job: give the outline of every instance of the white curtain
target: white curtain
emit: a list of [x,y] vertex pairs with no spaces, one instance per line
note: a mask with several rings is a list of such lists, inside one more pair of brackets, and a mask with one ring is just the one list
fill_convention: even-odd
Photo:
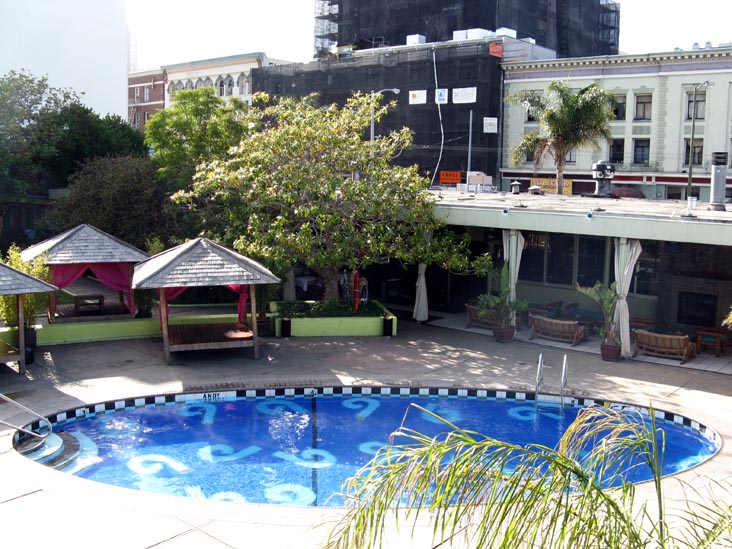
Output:
[[509,299],[512,301],[516,300],[516,287],[522,255],[525,243],[525,240],[520,231],[513,229],[503,229],[502,234],[504,256],[504,260],[509,262]]
[[428,302],[425,273],[427,265],[421,262],[418,266],[418,276],[416,286],[416,296],[413,314],[413,318],[419,323],[428,320],[429,316],[428,309]]
[[283,291],[283,301],[296,301],[295,281],[295,277],[294,272],[292,268],[290,268],[285,275],[285,279]]
[[615,308],[614,321],[620,332],[621,350],[623,356],[628,357],[632,355],[630,340],[629,319],[629,311],[627,301],[627,297],[630,287],[636,262],[642,250],[639,240],[624,238],[615,238],[615,245],[614,264],[616,283],[616,292],[619,298]]

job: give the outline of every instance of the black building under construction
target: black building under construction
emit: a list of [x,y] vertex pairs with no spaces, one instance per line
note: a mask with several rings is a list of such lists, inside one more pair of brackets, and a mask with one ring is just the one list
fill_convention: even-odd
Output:
[[482,172],[494,178],[498,177],[502,105],[501,62],[506,61],[523,61],[556,57],[556,49],[572,56],[617,53],[619,9],[616,3],[603,0],[317,0],[315,33],[316,59],[311,63],[271,66],[253,70],[253,89],[276,95],[302,96],[315,92],[320,94],[322,104],[343,103],[354,91],[369,92],[399,88],[397,96],[386,93],[385,100],[397,99],[398,108],[380,121],[376,135],[407,126],[415,132],[414,148],[400,156],[398,163],[419,165],[423,172],[438,182],[438,172],[460,172],[461,181],[466,181],[467,171]]
[[429,43],[453,40],[453,33],[460,29],[497,29],[504,27],[517,30],[519,38],[533,38],[537,44],[557,52],[558,58],[618,54],[619,24],[619,4],[609,0],[316,0],[315,42],[316,56],[327,54],[333,46],[361,49],[401,45],[409,35],[423,35]]

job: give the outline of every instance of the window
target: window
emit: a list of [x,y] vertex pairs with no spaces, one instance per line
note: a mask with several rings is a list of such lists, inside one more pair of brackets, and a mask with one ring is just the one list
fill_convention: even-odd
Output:
[[705,117],[706,91],[697,91],[695,95],[693,91],[687,93],[687,108],[686,119],[691,121],[692,117],[698,120],[703,120]]
[[615,104],[613,110],[614,115],[616,120],[626,120],[626,95],[614,95]]
[[624,163],[624,155],[625,139],[614,139],[610,142],[609,155],[609,161],[612,163]]
[[607,243],[607,239],[603,237],[591,237],[579,236],[578,242],[577,283],[583,286],[593,286],[595,282],[604,280],[605,260]]
[[526,122],[536,122],[536,119],[534,115],[533,110],[530,109],[526,111]]
[[575,245],[575,235],[552,233],[548,235],[548,241],[546,275],[546,281],[554,284],[573,285]]
[[648,164],[650,157],[650,139],[634,139],[633,164]]
[[642,251],[635,265],[634,274],[630,289],[630,293],[645,295],[658,295],[659,274],[658,269],[659,264],[658,253],[658,245],[657,241],[647,240],[642,240],[641,245]]
[[140,89],[139,87],[135,87],[134,90],[134,101],[139,103]]
[[547,237],[546,233],[532,232],[524,232],[525,244],[519,269],[519,279],[525,281],[544,282],[544,275],[545,252],[547,245]]
[[684,165],[689,165],[689,156],[691,151],[693,161],[693,165],[701,165],[703,156],[703,139],[699,139],[695,138],[693,142],[693,146],[690,152],[690,144],[691,140],[687,138],[685,141]]
[[133,116],[133,126],[135,127],[139,127],[139,113],[135,112],[135,113]]
[[144,89],[144,102],[149,102],[150,100],[150,90],[149,86],[145,86]]
[[233,94],[234,82],[233,78],[229,76],[229,77],[226,78],[225,83],[225,94],[226,96],[230,96]]
[[145,112],[144,115],[144,121],[146,124],[149,120],[151,113],[149,112]]
[[572,148],[567,154],[565,158],[565,162],[568,163],[576,163],[576,149]]
[[652,100],[652,95],[648,94],[642,95],[636,95],[635,116],[635,120],[651,120]]
[[218,87],[219,88],[218,93],[220,97],[224,97],[225,93],[225,82],[222,78],[219,82]]

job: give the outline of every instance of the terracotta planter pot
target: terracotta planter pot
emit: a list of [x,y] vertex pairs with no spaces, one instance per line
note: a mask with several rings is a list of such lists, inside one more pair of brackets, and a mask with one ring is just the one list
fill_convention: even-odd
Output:
[[492,328],[494,337],[497,342],[503,343],[512,341],[514,337],[515,331],[515,327],[511,325],[506,326],[496,326]]
[[616,361],[620,360],[621,356],[621,346],[616,344],[610,343],[611,344],[603,343],[601,345],[601,356],[603,360],[608,361]]

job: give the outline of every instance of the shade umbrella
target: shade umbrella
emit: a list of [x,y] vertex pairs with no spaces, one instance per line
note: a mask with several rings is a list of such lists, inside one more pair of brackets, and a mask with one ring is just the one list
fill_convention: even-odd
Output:
[[283,297],[284,301],[296,301],[295,278],[293,269],[289,269],[285,275],[285,279],[283,291]]
[[421,262],[418,266],[418,276],[416,286],[416,296],[413,314],[413,318],[419,323],[428,320],[429,316],[428,309],[428,302],[425,273],[427,265]]

